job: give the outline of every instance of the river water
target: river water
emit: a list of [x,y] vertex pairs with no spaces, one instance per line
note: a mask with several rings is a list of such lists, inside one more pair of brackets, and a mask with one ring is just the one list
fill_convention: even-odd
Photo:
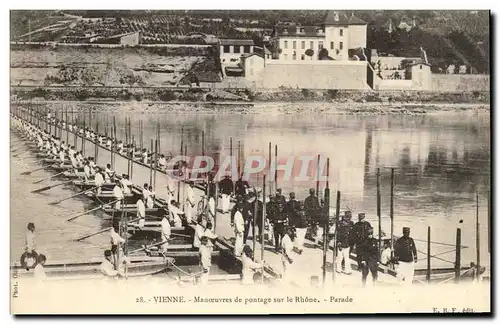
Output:
[[[445,112],[426,115],[385,115],[373,116],[311,113],[293,114],[278,113],[271,107],[261,104],[258,113],[235,113],[205,110],[201,112],[165,113],[160,110],[122,109],[108,110],[106,105],[72,104],[73,108],[94,108],[90,118],[94,127],[98,121],[101,132],[107,123],[111,127],[113,115],[116,120],[118,137],[125,140],[125,117],[131,118],[134,138],[139,141],[139,122],[143,123],[143,146],[149,148],[151,139],[156,139],[157,128],[160,124],[160,140],[162,152],[174,155],[180,153],[181,137],[189,156],[202,155],[202,130],[205,135],[205,152],[217,159],[230,155],[230,138],[234,156],[241,146],[241,160],[251,155],[268,156],[268,144],[272,142],[272,156],[277,145],[279,163],[284,164],[291,155],[296,160],[301,156],[321,156],[322,161],[329,157],[329,184],[333,206],[337,189],[341,194],[341,209],[351,208],[354,215],[363,211],[372,224],[376,225],[376,173],[380,169],[382,223],[384,231],[389,231],[390,190],[391,168],[395,171],[394,228],[397,235],[403,226],[410,226],[414,237],[424,241],[427,236],[427,226],[431,226],[432,241],[454,244],[456,227],[462,227],[462,244],[470,247],[463,250],[462,259],[466,263],[475,260],[475,238],[476,192],[479,197],[479,212],[482,264],[488,263],[488,220],[487,198],[490,188],[490,116],[486,113]],[[50,251],[56,257],[77,259],[101,254],[105,238],[94,237],[87,243],[62,243],[73,237],[108,224],[99,217],[85,217],[72,224],[61,221],[60,213],[88,208],[89,201],[74,199],[65,202],[59,207],[48,206],[47,202],[70,195],[72,191],[56,188],[42,195],[25,194],[32,181],[51,175],[41,171],[30,177],[20,177],[14,170],[21,170],[17,159],[12,161],[11,180],[12,184],[11,203],[11,254],[16,258],[23,243],[24,227],[29,218],[35,218],[40,222],[39,245],[55,245]],[[308,189],[317,187],[315,177],[310,169],[309,181],[285,180],[281,174],[277,184],[287,196],[293,190],[300,200],[308,195]],[[250,182],[262,186],[262,175],[251,177]],[[73,116],[85,117],[87,125],[90,114],[86,111]],[[453,260],[454,253],[441,255],[445,260]],[[56,109],[70,107],[59,103],[50,106]],[[424,252],[426,243],[421,242],[419,247]],[[320,194],[326,185],[323,181],[320,186]],[[311,163],[314,170],[315,160]]]

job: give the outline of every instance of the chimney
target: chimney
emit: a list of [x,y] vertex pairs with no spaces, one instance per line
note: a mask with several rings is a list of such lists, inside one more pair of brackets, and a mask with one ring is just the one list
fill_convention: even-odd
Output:
[[296,28],[296,34],[300,34],[301,32],[301,27],[297,25]]

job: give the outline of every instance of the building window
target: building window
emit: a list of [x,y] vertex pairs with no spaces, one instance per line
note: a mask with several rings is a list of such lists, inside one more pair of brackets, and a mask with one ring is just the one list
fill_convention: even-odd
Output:
[[284,60],[288,60],[288,54],[284,54]]
[[244,53],[250,53],[250,45],[244,45]]
[[310,41],[310,49],[313,50],[314,48],[314,42],[312,41]]
[[333,50],[334,48],[334,42],[330,42],[330,49]]
[[302,41],[301,44],[301,49],[305,49],[305,41]]
[[339,42],[339,49],[342,50],[343,50],[343,42]]
[[287,49],[288,47],[288,41],[284,41],[284,49]]
[[295,52],[292,57],[293,60],[296,60],[297,58],[297,56]]
[[224,53],[230,53],[230,46],[228,45],[224,45],[223,48]]
[[323,49],[323,41],[319,41],[318,48],[319,50]]
[[296,49],[296,41],[293,41],[292,44],[293,49]]
[[240,50],[241,48],[240,47],[242,46],[234,46],[234,53],[238,54],[238,53],[242,52]]
[[343,34],[343,29],[340,29],[339,32],[339,34],[342,38]]
[[305,60],[305,55],[303,54],[301,54],[301,60]]

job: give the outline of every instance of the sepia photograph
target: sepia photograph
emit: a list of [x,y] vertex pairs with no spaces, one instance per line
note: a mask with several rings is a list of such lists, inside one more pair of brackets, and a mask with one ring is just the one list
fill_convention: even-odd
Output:
[[29,10],[10,10],[9,77],[10,134],[9,293],[11,314],[355,314],[424,313],[491,314],[491,134],[490,107],[491,27],[489,10],[299,10],[167,10],[77,10],[73,9]]

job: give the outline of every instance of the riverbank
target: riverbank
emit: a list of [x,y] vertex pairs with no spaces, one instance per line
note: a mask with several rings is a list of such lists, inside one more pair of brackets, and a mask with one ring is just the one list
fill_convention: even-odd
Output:
[[389,103],[325,102],[253,102],[253,106],[247,103],[240,105],[212,105],[206,102],[195,102],[179,101],[165,102],[143,101],[139,102],[133,101],[103,101],[99,100],[77,101],[49,100],[34,99],[27,101],[11,101],[15,104],[38,105],[50,108],[55,111],[67,109],[85,111],[91,110],[95,111],[104,109],[108,112],[119,112],[123,113],[134,112],[149,114],[162,114],[167,113],[179,115],[193,115],[236,114],[294,115],[307,114],[356,115],[423,115],[443,113],[490,114],[490,104],[468,103],[413,103],[393,102]]
[[180,102],[205,103],[213,101],[222,102],[240,102],[265,103],[276,102],[299,103],[307,102],[324,103],[345,103],[350,104],[354,103],[409,104],[463,103],[476,104],[490,104],[490,92],[435,92],[413,91],[365,91],[343,90],[316,90],[284,88],[280,89],[256,91],[245,89],[223,89],[197,88],[127,87],[11,87],[11,95],[22,100],[32,100],[39,99],[51,101],[61,100],[66,101],[110,101],[172,103]]

